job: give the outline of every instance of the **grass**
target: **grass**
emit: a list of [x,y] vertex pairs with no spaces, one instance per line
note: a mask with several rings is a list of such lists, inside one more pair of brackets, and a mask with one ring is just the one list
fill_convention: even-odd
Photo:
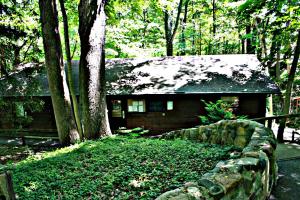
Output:
[[196,181],[204,173],[213,168],[218,161],[222,159],[227,159],[233,147],[228,147],[198,143],[182,140],[169,141],[154,139],[131,139],[123,137],[116,137],[114,138],[108,138],[97,141],[89,141],[54,151],[32,156],[16,164],[13,168],[13,179],[15,191],[19,199],[127,199],[154,199],[162,193],[169,190],[182,186],[185,182]]

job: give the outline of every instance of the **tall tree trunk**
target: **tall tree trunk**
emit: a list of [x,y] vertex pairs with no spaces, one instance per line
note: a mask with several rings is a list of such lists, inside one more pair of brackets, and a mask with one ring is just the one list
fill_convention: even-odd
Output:
[[73,78],[72,73],[72,66],[70,48],[69,37],[69,33],[68,20],[65,7],[64,4],[64,0],[59,0],[63,19],[64,32],[65,50],[66,55],[67,59],[67,79],[70,92],[71,96],[72,110],[73,111],[77,127],[78,133],[79,131],[80,139],[82,139],[83,138],[82,129],[79,112],[79,108],[77,100],[75,91]]
[[213,10],[212,8],[213,16],[213,22],[212,27],[213,25],[212,29],[213,35],[215,38],[216,32],[216,0],[213,0],[212,2]]
[[[285,97],[284,101],[283,114],[289,114],[290,107],[290,103],[292,88],[294,80],[296,69],[298,65],[299,56],[300,52],[300,30],[298,30],[298,34],[296,46],[295,48],[293,62],[292,61],[291,69],[289,73],[287,85],[286,90]],[[283,142],[283,135],[286,124],[286,118],[285,118],[281,120],[280,123],[277,135],[277,139],[279,142]]]
[[[246,41],[246,50],[247,54],[255,54],[255,49],[253,45],[252,44],[252,38],[247,38]],[[251,34],[251,27],[252,26],[248,25],[246,27],[246,34]]]
[[280,42],[278,45],[278,49],[276,55],[276,67],[275,72],[276,70],[275,75],[276,73],[276,79],[279,80],[280,78],[281,71],[280,66]]
[[185,8],[184,11],[184,17],[182,23],[182,28],[181,32],[182,32],[181,34],[180,43],[182,46],[182,48],[179,53],[181,55],[186,55],[186,43],[185,32],[187,21],[188,8],[189,0],[186,0],[184,7]]
[[[266,39],[264,30],[263,23],[259,18],[256,18],[254,21],[255,27],[257,31],[257,36],[260,42],[260,47],[258,47],[258,54],[257,52],[258,58],[262,63],[265,68],[268,68],[268,72],[270,69],[266,62],[267,54]],[[262,28],[261,30],[260,26],[261,24]]]
[[108,118],[106,100],[105,77],[105,55],[104,51],[106,18],[105,11],[106,0],[81,0],[79,6],[79,32],[81,44],[80,69],[80,100],[82,117],[83,133],[85,137],[89,139],[111,135]]
[[[196,37],[197,30],[196,29],[196,24],[195,20],[196,16],[196,13],[194,13],[194,7],[195,3],[194,0],[191,1],[192,15],[192,21],[194,32],[193,30],[192,39],[192,49],[191,54],[194,55],[198,53],[199,54],[197,49],[196,51],[197,46],[196,46],[197,44],[198,36]],[[201,35],[201,22],[199,22],[200,29],[199,34],[199,38]],[[200,45],[201,47],[201,42]]]
[[241,53],[244,54],[245,54],[245,41],[242,37],[241,39]]
[[143,32],[142,47],[144,50],[146,46],[146,38],[145,40],[146,36],[146,33],[148,25],[147,18],[147,9],[143,9],[143,21],[144,25]]
[[166,41],[166,48],[167,56],[173,56],[173,42],[178,28],[180,16],[181,13],[183,0],[180,0],[178,6],[177,11],[177,15],[175,21],[174,29],[173,30],[172,14],[169,14],[168,10],[166,9],[165,8],[164,15],[165,33]]
[[172,20],[170,15],[166,9],[164,12],[164,22],[165,30],[166,46],[166,50],[167,56],[172,56],[173,54],[173,49],[172,32]]
[[62,55],[61,43],[60,38],[59,32],[58,23],[56,4],[55,0],[39,0],[39,4],[41,16],[42,31],[44,48],[45,52],[45,59],[47,70],[48,80],[55,117],[57,129],[58,129],[59,139],[62,144],[66,144],[73,143],[78,140],[79,140],[79,136],[71,109],[71,105],[70,96],[65,73]]

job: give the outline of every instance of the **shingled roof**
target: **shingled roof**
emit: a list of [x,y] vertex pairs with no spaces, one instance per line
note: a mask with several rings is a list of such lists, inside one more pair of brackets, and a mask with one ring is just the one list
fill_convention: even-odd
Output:
[[[180,93],[193,94],[216,93],[263,93],[267,94],[276,93],[281,93],[276,84],[264,73],[261,65],[255,55],[237,54],[239,55],[215,55],[193,56],[160,57],[154,58],[145,58],[115,59],[107,60],[106,67],[107,90],[109,95],[131,95],[154,94],[175,94]],[[37,79],[40,84],[36,84],[40,87],[31,95],[42,96],[46,96],[50,95],[46,78],[45,70],[41,70],[35,76],[25,77],[23,72],[16,73],[14,76],[24,80],[24,85],[29,86]],[[0,96],[19,96],[25,92],[21,92],[12,85],[4,90],[1,88],[7,84],[3,77],[0,82]],[[74,77],[78,77],[78,61],[73,61]],[[75,87],[78,92],[78,78],[75,79]]]

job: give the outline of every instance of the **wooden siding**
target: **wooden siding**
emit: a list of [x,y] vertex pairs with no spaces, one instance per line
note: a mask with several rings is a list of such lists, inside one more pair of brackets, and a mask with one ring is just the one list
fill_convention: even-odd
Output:
[[[121,96],[107,96],[110,124],[112,129],[116,129],[120,127],[134,128],[135,127],[144,127],[145,129],[149,129],[154,132],[163,132],[178,129],[192,127],[200,124],[197,116],[205,114],[204,106],[201,100],[211,101],[215,101],[226,95],[217,95],[213,94],[205,95],[197,95],[178,94],[176,95],[153,95]],[[239,96],[239,106],[238,115],[247,115],[251,118],[265,117],[266,101],[266,94],[257,95],[245,94],[241,95],[233,94],[229,96]],[[32,123],[26,127],[26,130],[39,130],[44,131],[56,129],[55,120],[51,104],[51,100],[50,97],[44,97],[45,106],[42,112],[29,113],[27,114],[33,117]],[[127,99],[145,99],[146,105],[146,112],[141,113],[127,112]],[[148,105],[150,101],[157,101],[159,100],[163,101],[166,109],[166,101],[173,101],[173,110],[166,110],[163,112],[148,112]],[[13,109],[0,112],[0,129],[15,129],[13,122],[8,120],[8,116],[13,114]],[[122,100],[122,111],[123,109],[122,117],[112,117],[112,107],[111,100]]]
[[[50,97],[43,97],[42,99],[44,102],[44,106],[43,110],[39,112],[35,112],[31,113],[30,111],[26,111],[28,116],[32,117],[32,121],[29,125],[23,126],[23,129],[30,130],[34,130],[32,131],[39,130],[44,131],[51,130],[55,130],[56,128],[55,120],[53,111]],[[14,122],[13,118],[16,117],[15,114],[15,110],[12,105],[11,108],[8,110],[3,111],[3,109],[0,113],[0,129],[6,129],[4,130],[11,129],[19,129]],[[12,102],[16,100],[12,98],[7,98]]]
[[[112,129],[116,129],[121,126],[119,124],[121,120],[122,125],[128,128],[143,127],[151,130],[154,132],[163,132],[178,129],[192,127],[200,124],[197,116],[206,114],[203,103],[200,100],[215,101],[226,95],[216,95],[212,94],[208,95],[181,95],[150,95],[128,96],[112,96],[108,97],[108,101],[114,99],[122,101],[122,107],[125,114],[125,119],[115,118],[111,117],[111,108],[109,105],[109,114],[111,126]],[[236,114],[242,115],[246,115],[250,118],[259,117],[265,117],[266,99],[266,95],[233,95],[230,96],[239,96],[239,108]],[[166,101],[172,100],[174,104],[174,109],[170,111],[166,110],[163,112],[151,112],[147,111],[147,104],[151,101],[156,101],[159,100],[164,101],[166,106]],[[146,103],[146,112],[141,113],[127,112],[127,99],[131,99],[138,100],[145,99]]]

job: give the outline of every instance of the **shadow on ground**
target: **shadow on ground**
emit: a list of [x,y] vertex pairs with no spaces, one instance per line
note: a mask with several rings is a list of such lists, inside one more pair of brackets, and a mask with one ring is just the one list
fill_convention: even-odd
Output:
[[271,195],[269,199],[272,200],[296,200],[300,199],[300,145],[284,144],[279,144],[276,151],[278,159],[277,163],[279,168],[278,181],[276,186],[273,190]]
[[272,200],[296,200],[300,199],[300,157],[296,159],[278,161],[279,173],[278,181],[277,185],[272,192],[272,194],[270,198]]

